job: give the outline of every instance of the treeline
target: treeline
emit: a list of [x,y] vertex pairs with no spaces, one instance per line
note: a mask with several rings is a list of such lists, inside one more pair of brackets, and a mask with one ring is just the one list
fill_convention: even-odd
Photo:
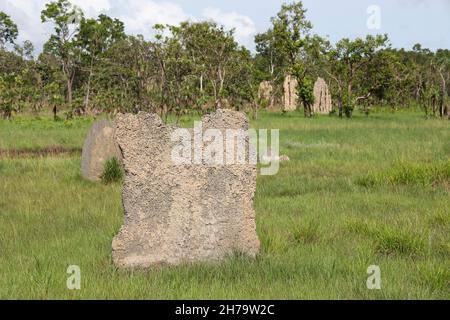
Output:
[[[301,2],[283,5],[278,14],[271,19],[271,28],[255,37],[256,49],[255,55],[235,41],[234,33],[213,22],[184,22],[178,26],[154,25],[154,39],[126,35],[123,22],[103,14],[95,18],[86,18],[82,11],[66,0],[58,0],[47,4],[41,13],[42,23],[52,24],[53,32],[38,57],[33,57],[34,49],[30,40],[20,45],[16,41],[19,31],[16,25],[6,13],[0,12],[0,112],[4,118],[11,117],[14,112],[31,111],[38,113],[45,109],[62,110],[67,117],[107,113],[147,111],[160,113],[164,118],[171,114],[177,117],[190,112],[205,113],[220,107],[252,111],[255,116],[259,108],[282,107],[284,77],[289,74],[298,80],[299,106],[309,118],[312,114],[314,80],[319,76],[325,79],[330,87],[337,115],[351,117],[354,109],[359,108],[368,114],[373,106],[400,108],[414,105],[422,107],[427,116],[444,117],[449,114],[450,50],[439,50],[433,52],[416,44],[411,51],[392,49],[387,35],[369,36],[352,40],[345,38],[333,45],[326,39],[312,33],[312,24],[305,18],[306,11]],[[259,84],[266,80],[272,87],[270,101],[263,101]]]

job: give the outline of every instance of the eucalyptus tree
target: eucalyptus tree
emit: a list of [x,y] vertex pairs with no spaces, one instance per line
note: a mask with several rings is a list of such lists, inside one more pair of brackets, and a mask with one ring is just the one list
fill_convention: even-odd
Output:
[[[234,38],[234,30],[227,30],[213,22],[184,22],[177,26],[157,26],[160,32],[155,45],[155,51],[159,61],[161,69],[160,73],[164,72],[165,77],[164,81],[171,85],[166,89],[176,96],[183,91],[183,99],[197,106],[200,113],[206,108],[213,109],[223,107],[229,92],[233,75],[236,71],[236,55],[240,49]],[[163,36],[161,31],[165,28],[169,31],[169,36]],[[171,82],[167,79],[174,79],[177,84]],[[177,62],[178,66],[173,65]]]
[[74,80],[80,66],[81,60],[81,53],[79,44],[77,40],[77,36],[80,26],[80,21],[83,17],[83,13],[78,7],[74,6],[67,0],[58,0],[46,4],[45,8],[41,13],[41,21],[44,23],[48,22],[53,24],[54,30],[49,39],[44,46],[44,53],[53,54],[58,60],[60,64],[64,79],[66,83],[67,96],[67,102],[72,105],[73,95],[73,86]]
[[203,32],[204,41],[202,46],[204,55],[204,70],[205,76],[212,90],[212,96],[214,99],[214,105],[216,109],[222,107],[224,101],[223,99],[226,95],[226,87],[228,86],[234,63],[233,55],[238,49],[238,45],[234,38],[234,30],[225,31],[224,27],[212,22],[202,22],[198,31]]
[[[295,2],[290,4],[283,4],[280,10],[276,16],[271,18],[271,27],[264,33],[259,34],[255,37],[256,47],[259,56],[264,58],[265,66],[269,79],[274,82],[283,79],[286,74],[291,74],[297,79],[299,91],[305,93],[304,97],[312,95],[312,91],[306,94],[306,90],[311,89],[309,85],[302,89],[303,84],[307,85],[308,81],[304,79],[310,72],[308,57],[317,46],[312,45],[313,41],[318,41],[319,38],[311,35],[312,26],[311,22],[306,19],[306,10],[303,6],[302,2]],[[306,103],[305,115],[311,116],[311,111],[307,109],[310,104]]]
[[[337,96],[339,112],[339,117],[344,114],[348,117],[352,116],[353,111],[355,104],[364,99],[368,98],[374,89],[373,85],[366,89],[361,96],[354,96],[356,81],[367,75],[368,68],[373,64],[378,53],[387,47],[388,43],[388,39],[387,35],[376,35],[378,36],[367,35],[366,38],[357,38],[353,40],[345,38],[337,42],[334,47],[330,46],[324,56],[328,63],[328,68],[325,69],[329,77],[332,79],[337,90],[335,92]],[[373,72],[377,72],[378,69],[372,69]],[[382,60],[377,62],[383,63]]]
[[[15,42],[19,34],[17,26],[9,16],[0,10],[0,110],[4,118],[10,118],[14,111],[20,111],[24,106],[24,102],[31,103],[34,96],[35,83],[33,81],[33,62],[28,51],[32,50],[31,42],[26,41],[23,46],[19,46]],[[10,49],[15,47],[16,51]]]
[[[104,58],[106,52],[114,43],[125,38],[124,25],[120,20],[111,18],[103,14],[100,14],[97,19],[88,19],[82,18],[80,22],[80,27],[76,40],[81,48],[84,68],[87,72],[87,79],[84,84],[85,88],[84,107],[85,112],[89,112],[89,103],[90,99],[92,78],[94,74],[94,70],[96,66],[99,73],[102,72],[103,67],[101,59]],[[100,66],[96,65],[100,62]]]
[[239,111],[246,106],[250,106],[253,118],[257,120],[260,101],[259,100],[258,93],[260,80],[257,74],[257,68],[254,62],[254,60],[249,50],[244,47],[240,47],[233,53],[230,71],[230,78],[226,88],[227,97],[229,101],[234,107],[235,110]]
[[280,96],[281,94],[280,90],[282,81],[286,72],[286,67],[283,59],[283,55],[275,46],[275,34],[273,28],[269,28],[266,32],[255,35],[256,53],[254,60],[255,65],[258,69],[260,73],[256,75],[260,83],[263,81],[268,81],[275,90],[272,90],[271,105],[275,102],[275,96]]
[[2,11],[0,11],[0,49],[4,49],[6,44],[14,44],[18,36],[18,28],[17,26],[10,17],[9,15]]
[[435,68],[440,80],[440,90],[439,113],[440,117],[448,116],[450,120],[450,100],[449,96],[450,88],[450,50],[446,49],[441,49],[436,51],[435,58]]

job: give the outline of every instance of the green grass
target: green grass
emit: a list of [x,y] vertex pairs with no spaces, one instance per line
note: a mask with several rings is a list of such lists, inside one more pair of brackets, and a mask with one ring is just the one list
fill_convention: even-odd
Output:
[[381,184],[398,185],[419,185],[423,187],[430,186],[437,184],[446,184],[450,179],[450,159],[446,162],[426,163],[414,163],[402,161],[396,163],[390,168],[384,172],[375,172],[359,179],[358,183],[364,186],[373,186]]
[[[450,121],[424,120],[422,115],[411,113],[376,113],[368,117],[356,115],[352,120],[324,117],[305,119],[299,114],[263,113],[252,125],[257,128],[280,128],[281,153],[288,155],[292,161],[283,163],[277,176],[258,176],[255,204],[258,233],[262,246],[260,255],[254,260],[237,255],[220,264],[201,264],[151,269],[146,272],[127,272],[116,270],[111,261],[111,240],[122,225],[121,184],[90,183],[80,177],[80,160],[77,156],[30,159],[0,159],[0,298],[69,299],[91,298],[184,299],[324,299],[450,299],[450,182],[445,170],[450,157]],[[91,120],[74,120],[73,125],[42,120],[23,119],[18,121],[0,121],[0,148],[38,147],[59,144],[70,147],[81,147]],[[80,265],[82,274],[82,290],[69,292],[66,287],[68,265]],[[381,266],[382,290],[366,289],[367,269],[371,265]]]
[[106,161],[103,172],[101,176],[101,179],[103,183],[108,184],[116,182],[121,182],[123,177],[123,171],[122,166],[119,160],[115,157],[112,158]]
[[86,133],[92,123],[92,119],[86,119],[82,118],[64,121],[55,121],[48,117],[43,118],[19,117],[12,120],[0,120],[0,149],[9,149],[13,148],[20,149],[34,149],[49,146],[59,145],[70,148],[82,147]]

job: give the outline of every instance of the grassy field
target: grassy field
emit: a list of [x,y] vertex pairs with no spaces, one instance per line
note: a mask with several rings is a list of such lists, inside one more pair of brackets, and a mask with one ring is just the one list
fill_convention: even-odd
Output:
[[[130,299],[450,299],[450,121],[425,119],[418,113],[379,113],[366,117],[358,114],[351,120],[325,116],[307,120],[300,114],[263,113],[252,125],[257,128],[279,128],[281,153],[287,154],[292,161],[282,164],[278,175],[258,177],[255,204],[258,234],[262,244],[261,252],[255,261],[239,255],[217,265],[203,264],[158,268],[144,272],[127,272],[116,270],[111,261],[111,240],[122,225],[121,184],[106,185],[87,182],[80,177],[80,156],[62,156],[16,159],[0,158],[0,298],[65,299]],[[80,148],[92,120],[75,120],[55,123],[49,119],[24,118],[11,121],[0,121],[0,148],[40,148],[52,145]],[[68,265],[80,265],[82,274],[82,290],[70,292],[66,287]],[[381,266],[382,290],[368,290],[366,286],[367,269],[371,265]]]

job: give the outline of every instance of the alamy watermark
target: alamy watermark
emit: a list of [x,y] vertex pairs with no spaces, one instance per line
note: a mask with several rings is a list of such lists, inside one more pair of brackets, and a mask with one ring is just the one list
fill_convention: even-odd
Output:
[[67,274],[69,274],[69,276],[67,279],[66,283],[67,289],[72,290],[81,290],[81,270],[79,266],[75,265],[70,265],[67,269]]
[[381,7],[378,5],[372,5],[367,8],[366,12],[369,16],[366,22],[367,28],[371,30],[380,30],[381,28]]
[[369,276],[366,283],[368,289],[371,290],[381,290],[381,270],[379,266],[375,265],[372,265],[367,268],[367,274],[369,274]]
[[204,165],[211,166],[242,165],[246,164],[255,165],[259,162],[261,165],[261,175],[274,175],[278,173],[279,167],[279,129],[274,129],[270,130],[270,147],[268,146],[269,142],[269,130],[265,129],[256,130],[254,129],[245,130],[239,129],[209,129],[203,130],[203,122],[195,122],[193,130],[181,128],[174,130],[171,136],[171,141],[176,143],[172,150],[171,158],[174,165]]

